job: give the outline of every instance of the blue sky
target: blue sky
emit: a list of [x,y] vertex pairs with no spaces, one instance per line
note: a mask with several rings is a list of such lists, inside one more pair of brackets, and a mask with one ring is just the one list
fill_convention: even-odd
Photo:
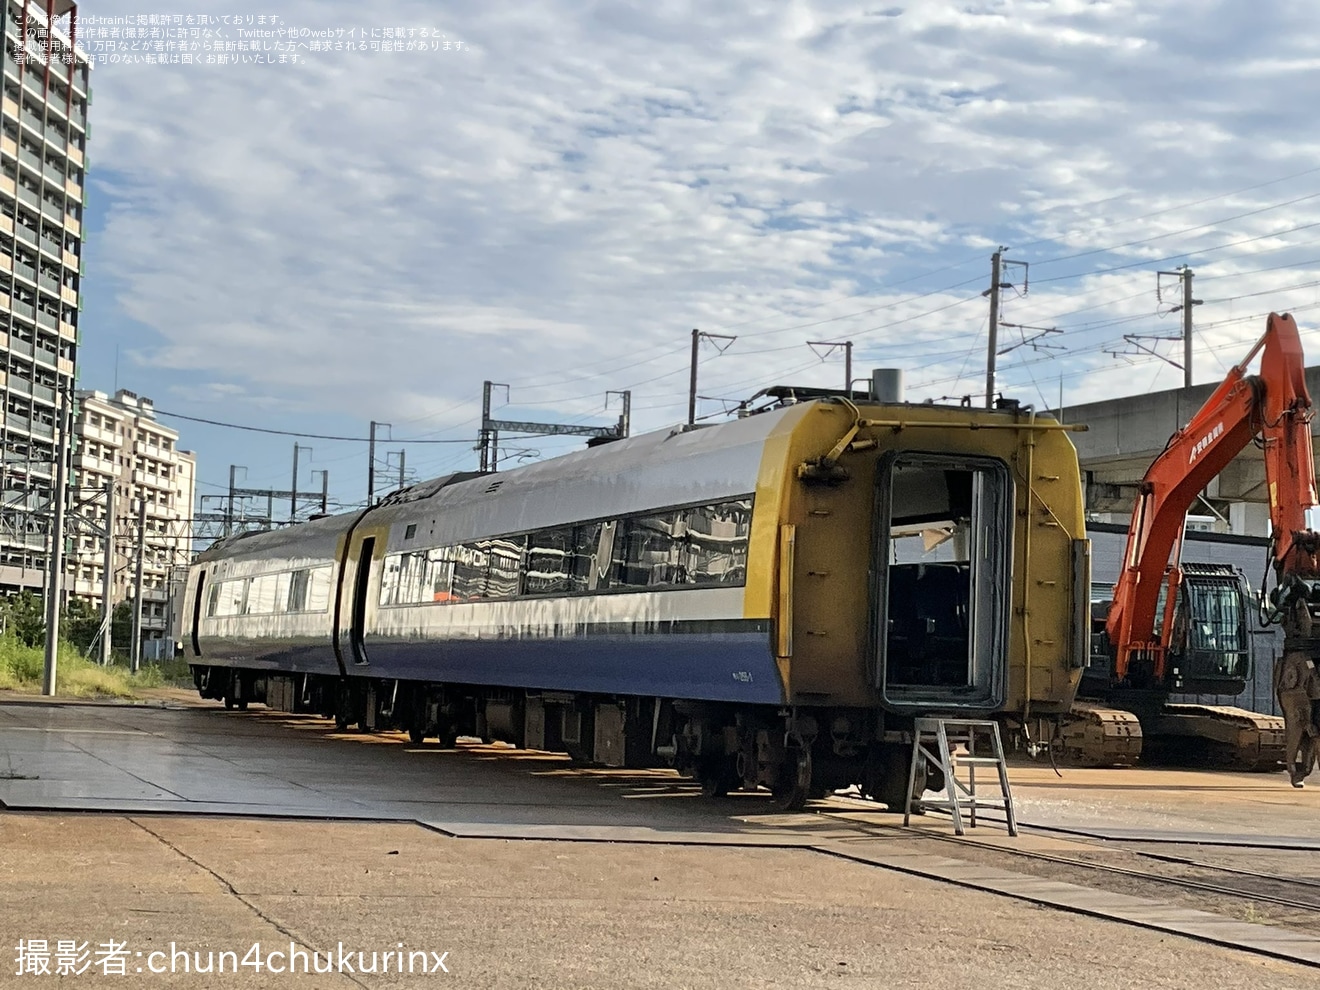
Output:
[[[806,340],[855,340],[855,368],[904,367],[912,398],[975,395],[983,389],[990,253],[1000,244],[1031,267],[1030,291],[1006,298],[1006,321],[1059,328],[1056,351],[1019,347],[1000,358],[1003,391],[1040,407],[1176,386],[1182,372],[1150,356],[1131,354],[1123,334],[1175,335],[1179,319],[1156,300],[1154,270],[1188,262],[1197,272],[1196,380],[1217,380],[1258,335],[1270,309],[1296,311],[1307,344],[1320,354],[1320,181],[1312,122],[1320,52],[1307,3],[1181,3],[1066,0],[860,3],[458,3],[279,3],[259,11],[311,29],[423,27],[465,44],[464,52],[307,52],[301,65],[98,65],[93,74],[81,385],[109,391],[118,383],[188,416],[315,433],[364,436],[370,419],[391,422],[394,438],[473,439],[483,378],[510,384],[506,417],[607,424],[606,391],[632,388],[635,429],[659,428],[685,417],[690,328],[738,335],[727,351],[703,350],[700,394],[740,399],[771,383],[838,384],[839,358],[819,361]],[[252,487],[288,487],[293,441],[165,418],[199,454],[200,493],[218,494],[236,462]],[[329,469],[333,495],[346,504],[365,497],[365,447],[310,439],[302,470]],[[421,478],[476,465],[468,442],[406,446],[408,467]],[[108,0],[85,12],[108,16],[175,12]],[[513,441],[528,456],[548,456],[580,441]],[[197,2],[189,10],[231,15],[245,10]],[[1176,358],[1178,343],[1149,343]]]

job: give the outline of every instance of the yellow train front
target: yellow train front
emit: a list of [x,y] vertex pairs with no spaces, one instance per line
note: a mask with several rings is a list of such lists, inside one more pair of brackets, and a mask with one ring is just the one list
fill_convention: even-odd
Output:
[[252,700],[291,710],[317,711],[369,729],[404,728],[416,740],[476,735],[616,766],[670,765],[699,779],[708,793],[765,786],[786,809],[853,783],[893,808],[904,802],[914,716],[996,716],[1016,725],[1038,724],[1069,712],[1089,646],[1089,563],[1076,454],[1063,426],[1028,410],[859,402],[834,394],[795,402],[782,395],[776,407],[722,425],[645,434],[492,476],[454,476],[406,489],[369,510],[221,543],[197,559],[184,596],[185,641],[201,694],[241,706]]

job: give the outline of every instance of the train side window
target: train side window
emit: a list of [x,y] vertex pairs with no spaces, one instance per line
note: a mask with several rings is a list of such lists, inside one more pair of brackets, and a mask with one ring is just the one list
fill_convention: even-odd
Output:
[[521,536],[514,536],[485,541],[489,565],[484,598],[514,598],[520,592],[524,556],[525,538]]
[[308,587],[306,610],[314,612],[326,612],[329,606],[331,590],[331,570],[329,566],[313,568],[310,572]]
[[242,614],[249,580],[240,578],[222,582],[216,586],[216,606],[213,615],[217,617],[228,617]]
[[390,554],[385,557],[382,567],[380,598],[380,604],[385,606],[400,604],[400,593],[401,575],[405,554]]
[[287,604],[292,577],[292,573],[286,571],[275,575],[275,587],[273,607],[273,612],[282,613],[287,610]]
[[601,524],[589,572],[588,589],[594,591],[606,588],[611,585],[611,572],[613,565],[613,551],[618,525],[617,521],[608,521]]
[[275,613],[275,608],[277,585],[277,576],[272,574],[258,576],[251,580],[251,585],[249,589],[243,611],[244,615],[263,615]]
[[616,537],[612,586],[635,588],[646,588],[683,583],[679,559],[683,541],[683,525],[680,512],[669,512],[621,519],[622,537]]
[[577,549],[574,528],[558,528],[536,532],[529,537],[524,592],[529,595],[549,595],[566,593],[572,589],[572,572]]
[[291,572],[286,601],[286,611],[291,612],[300,612],[306,609],[307,599],[309,571],[304,569]]
[[218,607],[223,586],[223,582],[217,582],[212,585],[209,591],[206,613],[207,617],[215,617],[218,613]]
[[463,544],[455,548],[452,590],[453,598],[457,601],[466,601],[479,600],[485,596],[486,579],[489,563],[489,555],[484,542],[472,544]]
[[428,568],[426,587],[429,593],[423,600],[433,602],[448,603],[453,600],[452,588],[454,567],[453,549],[445,547],[437,547],[425,552]]
[[[593,573],[597,550],[600,545],[603,523],[597,522],[574,527],[572,533],[572,547],[567,566],[569,581],[569,590],[573,592],[584,592],[595,588]],[[609,560],[609,553],[603,558]]]
[[683,549],[681,570],[685,583],[702,585],[711,584],[741,585],[745,583],[751,515],[751,499],[743,499],[709,506],[691,508],[683,511],[686,541]]

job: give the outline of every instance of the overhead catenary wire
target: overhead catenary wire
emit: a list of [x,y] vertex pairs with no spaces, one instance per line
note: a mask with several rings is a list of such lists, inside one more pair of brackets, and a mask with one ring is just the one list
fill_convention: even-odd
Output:
[[[157,408],[153,411],[158,415],[229,429],[310,439],[318,439],[332,441],[370,443],[372,438],[365,436],[360,437],[322,434],[240,424],[226,422],[168,411]],[[394,438],[389,443],[432,444],[474,443],[473,438]]]

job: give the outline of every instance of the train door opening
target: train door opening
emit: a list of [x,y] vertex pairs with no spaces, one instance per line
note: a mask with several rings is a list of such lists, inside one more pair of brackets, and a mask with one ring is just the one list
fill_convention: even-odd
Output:
[[374,553],[375,537],[365,537],[360,545],[354,585],[350,635],[354,662],[358,664],[367,664],[368,660],[365,647],[365,628],[368,594],[370,582],[372,559]]
[[891,454],[882,460],[877,478],[877,539],[875,557],[876,676],[886,702],[897,708],[985,709],[1000,706],[1006,690],[1013,512],[1012,481],[1005,464],[998,460],[905,452]]
[[207,574],[207,570],[201,570],[198,575],[192,608],[191,623],[191,644],[194,656],[201,657],[199,630],[200,632],[200,621],[204,599],[204,592]]

